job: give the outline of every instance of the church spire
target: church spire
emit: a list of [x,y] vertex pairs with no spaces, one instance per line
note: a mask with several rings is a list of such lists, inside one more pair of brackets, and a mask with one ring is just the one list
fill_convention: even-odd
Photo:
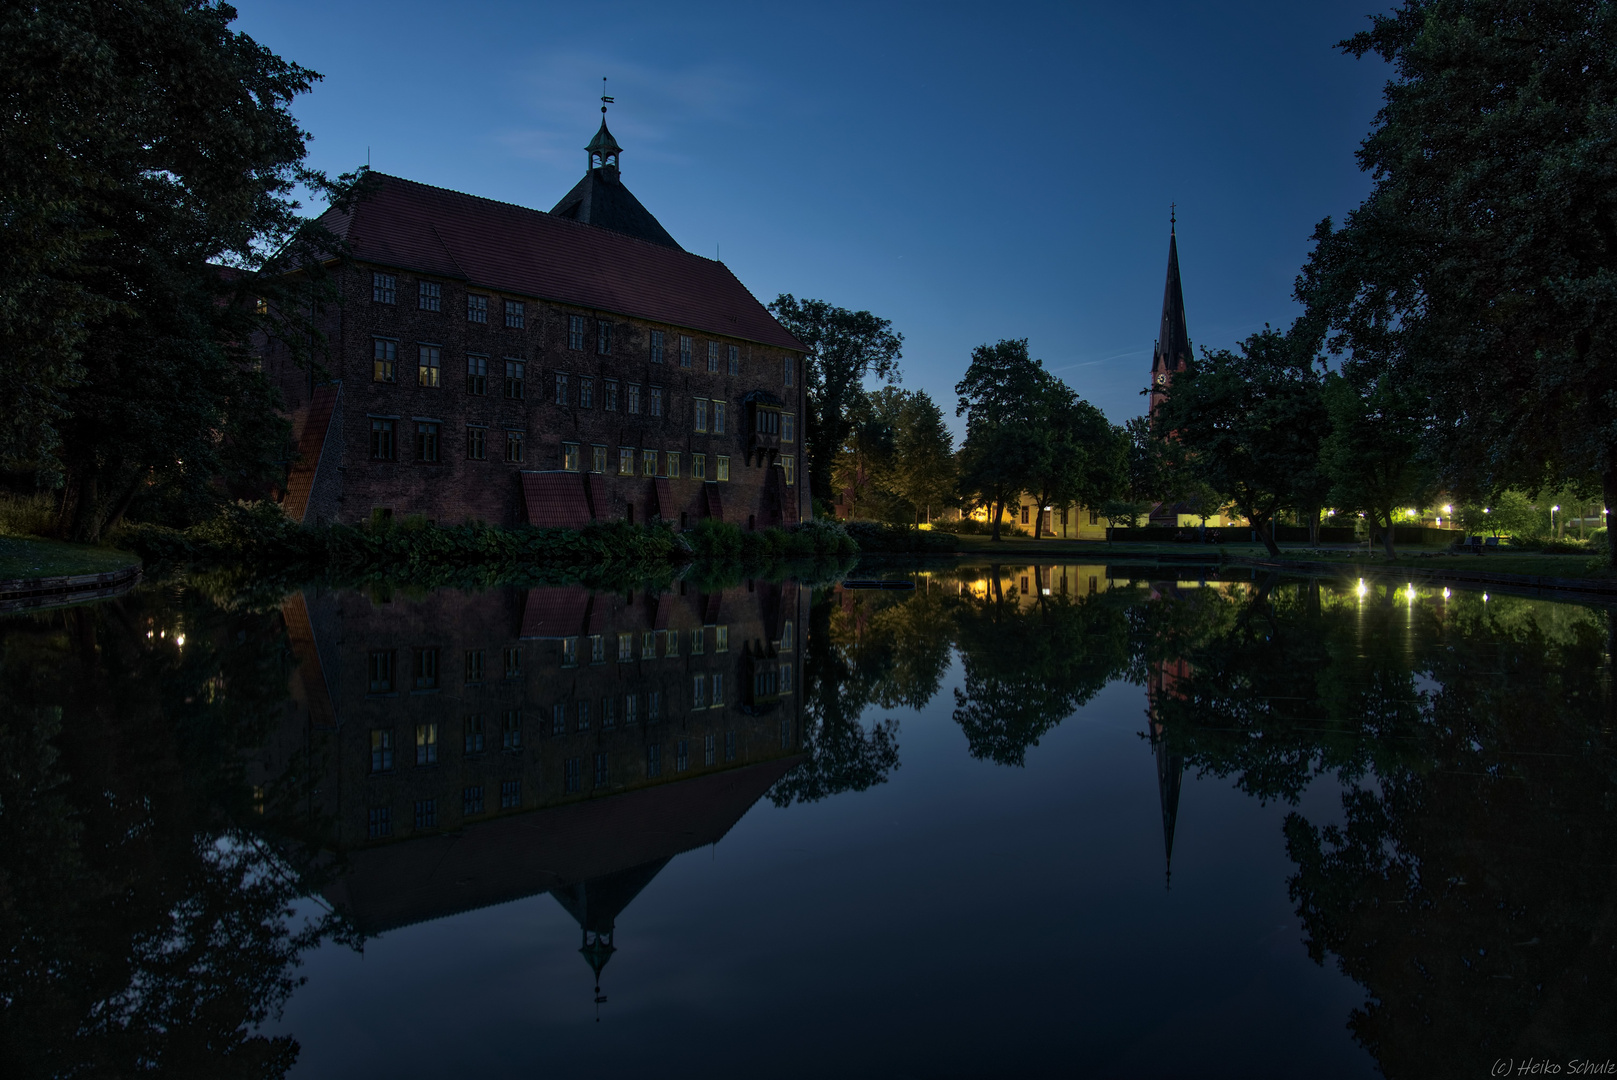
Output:
[[586,147],[589,170],[608,170],[614,176],[619,170],[621,149],[607,127],[606,121],[607,105],[615,103],[615,98],[605,94],[606,77],[603,77],[603,93],[600,99],[602,119],[599,130]]
[[1153,352],[1150,392],[1150,408],[1153,412],[1163,398],[1175,372],[1182,370],[1192,354],[1188,334],[1176,242],[1176,206],[1170,212],[1170,238],[1167,272],[1159,333]]

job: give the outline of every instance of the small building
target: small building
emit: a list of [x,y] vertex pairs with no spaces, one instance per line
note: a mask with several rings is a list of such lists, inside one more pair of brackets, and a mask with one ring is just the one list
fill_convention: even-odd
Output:
[[295,366],[286,347],[261,342],[264,365],[284,394],[297,442],[282,504],[298,522],[361,522],[414,515],[445,524],[476,519],[498,525],[582,526],[594,521],[663,519],[683,528],[710,517],[752,528],[796,523],[809,503],[798,478],[803,428],[802,366],[805,350],[723,264],[685,251],[623,184],[618,146],[604,119],[587,148],[587,173],[548,213],[377,173],[350,211],[329,210],[320,220],[348,247],[349,258],[337,267],[341,301],[325,324],[329,355],[318,373]]

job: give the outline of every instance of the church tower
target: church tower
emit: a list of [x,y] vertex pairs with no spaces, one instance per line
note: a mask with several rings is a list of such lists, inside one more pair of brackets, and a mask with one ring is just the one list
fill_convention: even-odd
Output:
[[1149,410],[1153,415],[1164,397],[1175,373],[1183,369],[1192,354],[1187,328],[1176,243],[1176,216],[1171,212],[1168,263],[1159,335],[1154,347],[1149,392]]

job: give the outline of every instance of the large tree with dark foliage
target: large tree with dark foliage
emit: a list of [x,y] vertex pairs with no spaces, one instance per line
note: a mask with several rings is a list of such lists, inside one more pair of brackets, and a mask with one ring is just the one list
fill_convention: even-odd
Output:
[[869,377],[896,383],[899,379],[899,364],[904,336],[891,328],[891,322],[866,311],[850,311],[822,300],[802,299],[783,293],[767,307],[777,320],[807,348],[803,377],[811,490],[815,498],[832,499],[832,462],[850,437],[866,395],[864,380]]
[[[59,493],[62,530],[81,540],[95,540],[143,494],[166,490],[195,514],[222,496],[260,492],[277,478],[287,433],[272,389],[247,352],[255,332],[275,333],[306,363],[319,344],[310,315],[328,294],[318,254],[332,252],[329,240],[306,228],[293,193],[299,183],[340,199],[347,188],[303,166],[307,138],[287,108],[319,75],[283,60],[231,26],[234,8],[205,0],[156,0],[126,4],[47,0],[5,5],[0,20],[0,302],[0,395],[8,402],[0,428],[0,460],[18,483],[23,476]],[[271,255],[305,273],[256,275]]]
[[1320,373],[1313,368],[1311,353],[1298,348],[1294,339],[1268,328],[1238,344],[1237,350],[1206,351],[1177,373],[1164,401],[1152,416],[1158,438],[1184,475],[1227,497],[1252,526],[1272,556],[1279,554],[1272,527],[1276,513],[1300,502],[1293,482],[1314,470],[1327,423]]
[[958,396],[956,415],[967,416],[966,437],[960,453],[960,482],[962,494],[988,506],[991,517],[993,540],[998,541],[1005,504],[1026,489],[1044,453],[1046,432],[1040,427],[1039,418],[1047,376],[1041,361],[1030,356],[1027,339],[1003,339],[995,344],[975,347],[965,375],[955,388]]
[[1371,196],[1337,228],[1324,220],[1296,292],[1331,349],[1370,369],[1371,380],[1393,367],[1431,403],[1425,433],[1443,467],[1443,481],[1462,498],[1479,498],[1502,488],[1599,482],[1608,508],[1617,507],[1617,182],[1617,6],[1605,0],[1409,0],[1340,46],[1354,56],[1376,55],[1395,67],[1373,129],[1357,156],[1376,181]]

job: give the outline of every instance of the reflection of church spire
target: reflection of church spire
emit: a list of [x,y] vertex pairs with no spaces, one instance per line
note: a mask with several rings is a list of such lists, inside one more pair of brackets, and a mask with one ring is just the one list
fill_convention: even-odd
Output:
[[595,974],[594,1001],[597,1007],[597,1022],[599,1018],[599,1005],[606,1001],[606,997],[601,994],[600,979],[602,969],[616,950],[612,941],[614,930],[609,928],[603,932],[596,932],[586,928],[583,932],[583,943],[579,951]]
[[1152,723],[1152,740],[1158,777],[1165,848],[1165,887],[1171,888],[1171,861],[1177,812],[1184,769],[1183,757],[1169,753],[1160,726]]

